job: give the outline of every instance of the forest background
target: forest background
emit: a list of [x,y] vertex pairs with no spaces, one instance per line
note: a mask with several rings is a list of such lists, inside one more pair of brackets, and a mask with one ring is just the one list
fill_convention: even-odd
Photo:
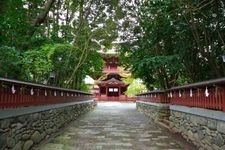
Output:
[[[69,88],[85,90],[84,79],[86,75],[96,78],[101,75],[101,71],[104,63],[100,55],[97,51],[115,48],[120,52],[121,59],[123,67],[132,73],[132,78],[140,78],[148,89],[165,89],[174,86],[216,78],[224,77],[225,73],[225,68],[222,57],[225,53],[225,3],[221,0],[144,0],[140,1],[136,0],[127,0],[129,1],[115,0],[112,1],[104,0],[8,0],[1,0],[0,5],[0,76],[4,77]],[[140,91],[142,88],[138,88],[133,91]],[[133,88],[137,87],[136,83]]]

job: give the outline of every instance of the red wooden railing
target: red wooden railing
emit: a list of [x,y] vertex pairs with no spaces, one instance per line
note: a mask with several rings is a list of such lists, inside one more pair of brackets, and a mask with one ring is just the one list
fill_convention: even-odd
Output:
[[137,98],[135,97],[120,96],[119,98],[119,96],[115,97],[112,96],[112,97],[97,96],[94,98],[98,101],[107,101],[114,102],[112,101],[121,102],[135,102]]
[[182,105],[186,106],[204,108],[209,109],[220,110],[225,111],[225,78],[221,78],[219,79],[211,80],[192,84],[181,86],[175,87],[168,90],[167,93],[170,93],[170,100],[171,104],[178,105]]
[[[185,106],[203,108],[217,110],[225,111],[225,78],[222,78],[218,79],[212,80],[181,86],[175,87],[168,89],[164,91],[155,91],[144,93],[137,95],[139,99],[143,99],[145,101],[157,102],[162,103],[169,103],[175,105],[181,105]],[[154,97],[148,95],[154,95],[154,92],[158,94],[158,96]]]
[[169,103],[169,98],[167,98],[166,93],[164,90],[155,90],[157,91],[152,91],[144,93],[139,94],[137,95],[139,100],[142,100],[148,102],[163,103]]
[[63,103],[75,101],[81,101],[91,99],[92,95],[92,94],[80,91],[56,87],[38,84],[8,79],[2,78],[0,78],[0,108],[10,108],[27,106],[42,105],[61,103]]

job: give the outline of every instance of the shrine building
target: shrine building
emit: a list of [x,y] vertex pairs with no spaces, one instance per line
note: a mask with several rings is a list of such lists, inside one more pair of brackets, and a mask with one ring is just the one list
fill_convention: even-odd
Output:
[[97,81],[98,88],[98,92],[97,97],[98,95],[98,100],[107,101],[107,100],[114,101],[121,101],[126,99],[126,97],[125,93],[127,89],[128,86],[129,85],[124,82],[124,78],[126,78],[126,74],[128,74],[128,71],[123,70],[119,68],[120,63],[119,62],[118,54],[110,52],[112,53],[107,52],[109,53],[101,53],[102,56],[105,62],[105,65],[103,71],[104,75],[100,77]]

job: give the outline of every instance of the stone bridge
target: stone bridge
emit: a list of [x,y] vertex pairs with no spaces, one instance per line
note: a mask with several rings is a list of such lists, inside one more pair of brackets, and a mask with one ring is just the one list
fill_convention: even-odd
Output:
[[225,149],[225,108],[225,78],[219,79],[177,87],[161,91],[152,91],[137,95],[136,102],[99,102],[95,101],[93,96],[89,93],[73,90],[30,83],[0,78],[1,85],[0,90],[0,150],[7,150],[11,149],[16,150],[40,149],[41,150],[72,150],[113,149],[117,150],[121,149],[126,150],[130,149],[137,150],[144,149],[159,150],[163,149],[168,150],[173,150],[216,149],[221,150]]

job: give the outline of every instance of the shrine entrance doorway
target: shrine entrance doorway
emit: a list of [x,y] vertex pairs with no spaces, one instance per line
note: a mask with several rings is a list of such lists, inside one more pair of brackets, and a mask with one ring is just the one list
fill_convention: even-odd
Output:
[[119,88],[117,87],[109,87],[108,90],[108,95],[106,96],[111,97],[113,96],[116,97],[120,96],[119,92]]

